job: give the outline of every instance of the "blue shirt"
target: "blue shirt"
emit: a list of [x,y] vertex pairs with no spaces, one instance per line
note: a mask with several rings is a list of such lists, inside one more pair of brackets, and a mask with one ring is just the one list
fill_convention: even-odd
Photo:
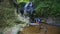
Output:
[[40,21],[40,18],[35,18],[36,22],[40,23],[41,19]]

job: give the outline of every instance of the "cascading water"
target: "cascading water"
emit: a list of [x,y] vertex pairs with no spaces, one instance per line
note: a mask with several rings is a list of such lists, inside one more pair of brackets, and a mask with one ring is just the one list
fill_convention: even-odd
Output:
[[[21,14],[22,13],[18,14],[18,17],[17,18],[21,21],[26,23],[22,24],[14,25],[13,27],[9,28],[7,28],[5,29],[3,34],[17,34],[19,30],[20,31],[23,31],[23,28],[27,26],[29,26],[30,20],[29,22],[30,17],[28,16],[24,16],[26,15],[22,16]],[[30,8],[32,8],[31,5]],[[32,12],[34,11],[29,11]],[[26,6],[26,8],[27,8],[27,7]],[[26,13],[26,12],[25,11],[25,13]],[[30,12],[30,14],[31,14],[31,13]]]

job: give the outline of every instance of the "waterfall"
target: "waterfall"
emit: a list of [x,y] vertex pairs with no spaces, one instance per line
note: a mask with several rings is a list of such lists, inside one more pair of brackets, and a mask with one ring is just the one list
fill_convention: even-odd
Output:
[[[29,21],[29,17],[26,18],[24,17],[20,14],[18,14],[17,18],[21,21],[25,23],[23,24],[16,24],[18,25],[14,24],[15,25],[11,27],[7,27],[3,30],[3,34],[16,34],[20,31],[23,31],[24,27],[28,26]],[[16,10],[15,9],[15,11],[16,11]]]
[[[6,28],[3,33],[4,34],[16,34],[20,31],[23,31],[24,27],[29,26],[30,20],[29,22],[30,18],[31,17],[25,16],[25,13],[23,17],[21,14],[22,13],[19,13],[17,19],[25,23],[23,24],[14,25],[14,26],[10,28]],[[29,14],[28,13],[28,15],[29,15]]]

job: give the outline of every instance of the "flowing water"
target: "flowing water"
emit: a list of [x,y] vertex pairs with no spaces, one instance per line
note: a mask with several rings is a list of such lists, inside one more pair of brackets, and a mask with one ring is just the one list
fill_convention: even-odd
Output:
[[29,22],[29,17],[25,18],[23,16],[19,15],[18,14],[18,19],[23,22],[24,22],[24,24],[20,24],[14,25],[14,26],[10,28],[6,28],[4,31],[4,34],[17,34],[19,30],[20,31],[23,31],[24,27],[29,26],[28,24]]
[[30,26],[25,28],[24,31],[23,31],[19,34],[23,33],[21,34],[60,34],[60,28],[59,28],[55,26],[47,25],[46,26],[46,24],[42,26],[46,27],[47,26],[47,32],[43,32],[45,31],[41,29],[40,31],[39,28],[40,27]]

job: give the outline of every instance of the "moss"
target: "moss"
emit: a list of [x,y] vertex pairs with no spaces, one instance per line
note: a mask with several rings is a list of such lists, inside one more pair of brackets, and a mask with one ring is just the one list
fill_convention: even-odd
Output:
[[10,27],[14,25],[15,23],[14,22],[16,19],[15,11],[14,7],[10,5],[9,0],[4,0],[4,1],[0,6],[0,27],[5,28],[6,27]]

